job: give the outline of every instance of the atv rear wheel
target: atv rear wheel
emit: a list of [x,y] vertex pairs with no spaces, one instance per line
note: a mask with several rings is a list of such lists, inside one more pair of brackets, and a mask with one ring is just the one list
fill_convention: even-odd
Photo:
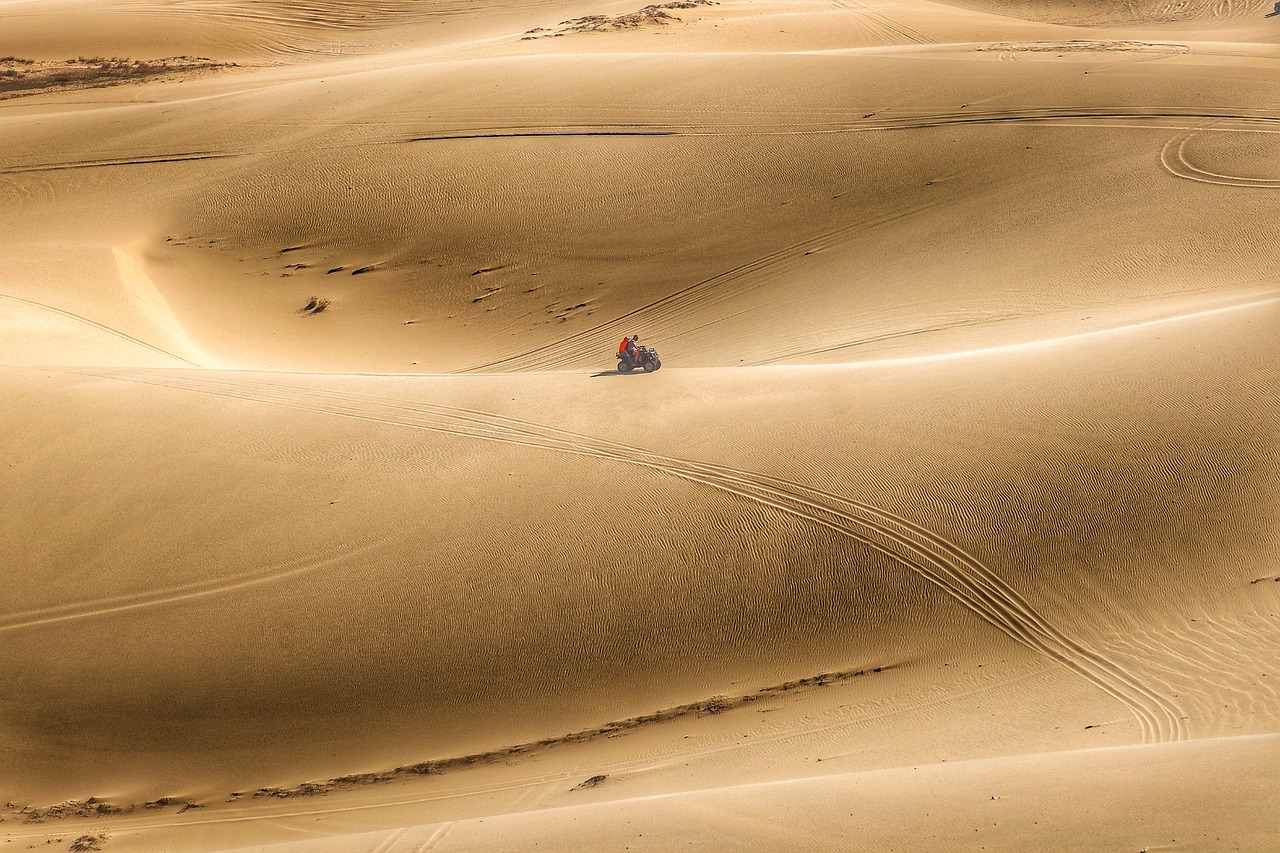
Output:
[[617,369],[619,373],[627,374],[631,372],[633,368],[633,365],[624,361],[625,362],[619,362]]

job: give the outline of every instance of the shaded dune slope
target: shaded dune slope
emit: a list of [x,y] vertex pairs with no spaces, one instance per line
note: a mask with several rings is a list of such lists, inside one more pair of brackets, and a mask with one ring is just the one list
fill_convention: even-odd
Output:
[[[1275,304],[1180,322],[1049,347],[1035,359],[986,356],[832,372],[797,386],[791,368],[744,373],[738,378],[675,374],[650,407],[645,449],[603,438],[635,403],[623,383],[584,379],[566,384],[495,378],[432,380],[432,401],[414,399],[412,380],[360,380],[346,390],[306,380],[235,374],[113,373],[6,379],[47,402],[22,408],[45,420],[91,406],[96,423],[132,420],[137,406],[162,406],[173,432],[127,442],[154,449],[199,434],[205,452],[166,471],[177,482],[208,482],[208,491],[183,494],[155,480],[131,503],[166,503],[181,518],[185,502],[218,493],[223,522],[163,525],[103,566],[27,576],[58,579],[15,593],[36,607],[5,614],[4,631],[40,633],[20,668],[29,691],[59,671],[59,690],[27,700],[45,708],[41,728],[13,731],[46,761],[53,792],[84,786],[56,744],[94,718],[98,747],[116,750],[124,777],[166,763],[153,750],[169,740],[234,767],[230,732],[261,734],[259,780],[221,773],[227,787],[286,782],[288,772],[315,774],[321,766],[299,758],[301,732],[315,754],[444,756],[523,741],[727,691],[726,679],[760,686],[838,669],[920,666],[943,633],[963,659],[1036,653],[1092,686],[1085,707],[1115,705],[1132,737],[1157,741],[1228,729],[1208,709],[1231,679],[1253,678],[1273,651],[1261,626],[1276,592],[1243,557],[1273,534],[1275,440],[1254,413],[1274,413],[1273,388],[1260,355],[1274,330]],[[81,666],[58,651],[118,636],[122,614],[149,649],[145,693],[121,672],[128,695],[106,689],[54,710]],[[55,459],[39,459],[51,495],[79,524],[31,542],[23,561],[51,567],[122,520],[74,508],[70,483],[92,498],[92,482],[53,474],[97,453],[93,443],[69,439]],[[1189,629],[1212,635],[1231,620],[1258,620],[1256,646],[1240,650],[1215,699],[1192,700],[1207,717],[1191,717],[1187,693],[1163,690],[1170,665],[1205,654],[1203,668],[1222,668],[1219,643],[1191,642],[1182,602],[1217,617]],[[218,488],[281,470],[257,441],[328,460],[285,504],[277,492]],[[838,468],[770,474],[768,448],[781,446],[792,456],[817,459],[811,447],[857,448]],[[1028,389],[1061,386],[1052,376],[1084,369],[1096,380],[1067,400]],[[305,563],[249,557],[265,549],[297,554],[297,542],[270,543],[283,524],[307,542]],[[928,438],[943,417],[958,435],[982,436],[983,447],[936,448]],[[557,428],[500,412],[507,398],[563,415]],[[726,530],[718,553],[693,562],[685,549],[701,529]],[[755,407],[782,400],[807,416],[790,422],[761,418]],[[102,597],[66,603],[93,576],[119,578]],[[504,542],[503,576],[515,585],[494,585],[487,543]],[[1247,725],[1266,727],[1279,711],[1254,695]],[[189,538],[230,524],[242,533],[198,548]],[[540,472],[548,455],[567,458],[553,492]],[[630,579],[640,567],[659,595],[648,608]],[[251,445],[216,426],[226,418],[253,424]],[[618,481],[637,491],[639,514],[610,498]],[[141,649],[91,666],[137,671]],[[5,520],[12,530],[39,528],[41,518],[19,512]],[[540,726],[502,722],[514,701]],[[176,764],[160,774],[171,785],[192,785]],[[1189,363],[1181,346],[1189,334],[1205,354]],[[1177,361],[1179,385],[1150,382]],[[706,447],[700,462],[662,447]],[[172,709],[168,720],[136,717],[147,707]],[[311,680],[316,671],[331,672],[320,694]],[[1152,631],[1173,635],[1160,645],[1144,642]],[[823,417],[849,405],[858,418]],[[1247,336],[1232,321],[1250,316]]]

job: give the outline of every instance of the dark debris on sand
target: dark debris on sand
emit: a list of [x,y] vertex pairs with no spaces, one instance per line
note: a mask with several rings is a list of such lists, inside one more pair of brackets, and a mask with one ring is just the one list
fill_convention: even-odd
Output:
[[151,60],[137,60],[115,57],[78,57],[74,59],[55,61],[38,61],[11,56],[0,57],[0,100],[52,91],[97,88],[143,82],[153,79],[185,73],[209,71],[234,65],[200,57],[178,56]]
[[591,15],[564,21],[554,28],[536,28],[526,33],[522,40],[529,40],[552,36],[562,36],[569,33],[603,32],[632,29],[654,25],[665,25],[670,21],[679,19],[675,16],[668,14],[669,10],[691,9],[701,6],[719,5],[713,0],[672,0],[672,2],[648,5],[638,11],[619,15]]

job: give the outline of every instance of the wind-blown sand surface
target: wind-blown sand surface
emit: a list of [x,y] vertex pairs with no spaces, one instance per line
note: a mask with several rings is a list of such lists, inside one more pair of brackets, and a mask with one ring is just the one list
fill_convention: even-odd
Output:
[[[567,0],[327,3],[9,0],[0,9],[0,300],[0,836],[15,849],[373,851],[553,849],[1280,850],[1280,423],[1280,231],[1280,23],[1268,4],[751,0],[635,5]],[[611,372],[613,347],[633,331],[662,350],[663,371],[628,377]]]

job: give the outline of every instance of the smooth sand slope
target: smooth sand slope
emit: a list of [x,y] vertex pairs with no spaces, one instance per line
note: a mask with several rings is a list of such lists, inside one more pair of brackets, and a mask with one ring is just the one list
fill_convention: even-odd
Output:
[[[537,849],[1275,849],[1280,640],[1277,203],[1280,198],[1279,20],[1265,4],[1115,5],[772,0],[632,6],[620,3],[87,3],[0,2],[0,48],[17,78],[75,57],[202,58],[98,89],[80,77],[0,94],[0,439],[4,467],[0,529],[0,835],[18,849],[367,851]],[[647,377],[614,375],[610,352],[631,331],[660,347],[665,369]]]
[[[545,810],[273,846],[272,851],[388,851],[494,849],[538,849],[721,850],[730,844],[777,850],[887,850],[904,848],[962,850],[1091,849],[1188,849],[1225,850],[1274,845],[1280,837],[1274,832],[1243,840],[1238,827],[1256,824],[1256,812],[1270,808],[1276,783],[1275,735],[1218,742],[1136,747],[932,765],[709,790],[692,793]],[[1189,796],[1185,780],[1190,775],[1222,792],[1211,800]],[[904,844],[900,822],[908,815],[916,838]],[[761,818],[786,813],[785,823]]]

